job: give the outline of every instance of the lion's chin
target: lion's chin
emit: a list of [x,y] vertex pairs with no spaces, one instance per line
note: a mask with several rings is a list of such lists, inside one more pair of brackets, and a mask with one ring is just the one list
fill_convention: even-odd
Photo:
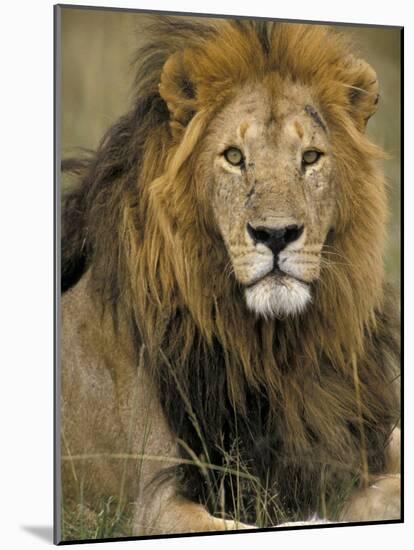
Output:
[[260,316],[268,318],[278,317],[278,318],[301,313],[311,301],[311,294],[309,285],[296,279],[287,276],[282,279],[271,276],[267,276],[245,290],[245,297],[248,308]]

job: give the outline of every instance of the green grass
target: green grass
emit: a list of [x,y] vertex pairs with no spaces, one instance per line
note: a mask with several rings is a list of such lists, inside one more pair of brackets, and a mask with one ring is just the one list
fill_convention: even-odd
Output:
[[[278,494],[269,490],[261,484],[258,479],[251,475],[241,462],[238,456],[233,454],[226,454],[224,466],[216,466],[196,460],[188,460],[183,462],[195,465],[203,471],[218,470],[222,475],[219,488],[211,486],[212,492],[215,496],[211,503],[210,509],[214,516],[225,519],[232,519],[238,522],[246,521],[246,516],[251,516],[253,508],[245,509],[243,500],[238,501],[236,495],[245,487],[254,493],[254,505],[255,525],[260,528],[278,525],[285,522],[304,521],[308,518],[298,516],[294,517],[278,505]],[[140,533],[134,532],[132,523],[134,502],[122,503],[118,497],[102,498],[94,510],[85,505],[80,490],[79,502],[69,502],[62,506],[61,525],[62,540],[88,540],[135,536],[139,537]],[[320,518],[329,517],[332,521],[337,518],[344,502],[357,484],[356,478],[344,485],[329,501],[325,500],[324,495],[320,495],[320,506],[315,511]],[[224,511],[224,481],[228,477],[232,502],[235,513],[230,515]],[[112,459],[142,461],[144,457],[149,460],[167,460],[163,457],[154,457],[142,455],[132,455],[119,454],[107,456]],[[72,461],[97,459],[98,455],[71,456]],[[167,458],[172,463],[177,463],[177,459]]]
[[[134,531],[132,521],[135,502],[127,502],[126,489],[131,473],[135,471],[137,486],[141,485],[140,478],[143,461],[160,462],[174,467],[180,464],[197,467],[206,479],[208,488],[207,495],[209,511],[216,517],[255,525],[260,528],[278,525],[290,521],[304,521],[309,518],[292,515],[280,505],[280,496],[269,483],[263,483],[251,473],[251,469],[242,457],[237,436],[230,450],[225,450],[223,444],[220,452],[223,459],[221,466],[209,462],[207,444],[204,445],[204,453],[198,457],[183,440],[176,441],[188,457],[187,459],[152,455],[147,452],[148,439],[151,428],[150,413],[143,415],[146,419],[140,452],[81,454],[71,454],[64,432],[61,433],[64,446],[63,462],[69,463],[76,487],[77,500],[63,503],[61,512],[61,528],[62,540],[81,540],[136,536],[141,534]],[[117,494],[100,500],[93,510],[84,502],[84,486],[80,472],[86,463],[103,460],[119,461],[119,490]],[[319,504],[315,510],[301,501],[301,508],[310,508],[322,518],[336,519],[347,497],[358,481],[348,477],[348,481],[327,501],[324,494],[319,495]],[[202,430],[193,411],[187,395],[176,378],[177,384],[182,398],[195,429],[202,439]],[[132,404],[128,438],[126,444],[127,449],[133,449],[133,427],[136,420],[138,393],[136,388]],[[144,368],[144,347],[141,348],[138,368]],[[244,494],[249,494],[249,502],[237,497]],[[211,476],[213,472],[219,476]],[[231,516],[228,509],[233,510]],[[292,487],[293,495],[296,488]]]
[[102,500],[96,510],[92,510],[82,503],[68,503],[68,505],[62,507],[61,524],[61,530],[62,540],[66,541],[75,540],[89,540],[133,536],[131,523],[132,517],[132,513],[129,506],[125,506],[120,509],[116,500],[113,496]]

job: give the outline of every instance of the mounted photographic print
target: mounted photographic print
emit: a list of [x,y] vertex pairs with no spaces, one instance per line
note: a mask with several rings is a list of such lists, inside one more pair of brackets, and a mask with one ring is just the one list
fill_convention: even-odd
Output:
[[301,528],[402,521],[400,475],[400,238],[401,28],[181,14],[59,5],[55,9],[57,313],[56,318],[56,362],[55,543],[235,532],[264,529]]

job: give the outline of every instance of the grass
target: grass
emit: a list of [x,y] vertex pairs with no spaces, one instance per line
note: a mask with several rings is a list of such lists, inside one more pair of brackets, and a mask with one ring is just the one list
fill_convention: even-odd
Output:
[[[197,467],[206,480],[208,509],[215,517],[253,524],[258,527],[274,527],[286,522],[302,522],[308,519],[283,508],[278,494],[266,479],[264,483],[251,473],[251,467],[244,461],[237,436],[228,451],[222,443],[220,451],[222,461],[221,465],[212,464],[208,458],[207,444],[203,444],[206,451],[198,457],[183,440],[176,440],[188,458],[150,454],[149,438],[153,426],[150,411],[151,402],[146,400],[144,410],[138,407],[139,398],[146,399],[136,384],[131,404],[128,435],[125,441],[126,452],[113,453],[75,454],[71,453],[65,433],[62,431],[63,452],[61,457],[70,474],[78,495],[76,501],[62,503],[61,516],[61,540],[90,540],[143,535],[135,530],[132,522],[135,502],[128,501],[128,484],[134,479],[141,491],[145,480],[141,480],[142,466],[145,461],[159,462],[162,468],[182,465]],[[354,476],[349,472],[328,499],[325,490],[332,481],[328,474],[332,466],[334,472],[340,465],[331,463],[322,465],[320,469],[318,504],[314,506],[300,500],[300,492],[293,485],[294,476],[289,488],[302,509],[309,509],[321,519],[328,518],[332,521],[338,520],[342,508],[350,494],[367,475],[363,470]],[[118,494],[99,499],[93,511],[86,503],[87,483],[89,473],[95,469],[89,466],[109,461],[113,464],[119,463],[113,470],[119,480]],[[135,446],[133,429],[139,413],[145,420],[142,430],[142,443],[138,453],[132,451]],[[202,429],[191,407],[190,401],[182,388],[178,388],[196,432],[202,437]],[[139,354],[138,370],[144,368],[144,345]],[[358,372],[355,364],[354,373],[357,398],[361,399],[358,392]],[[245,494],[253,497],[247,501],[237,496]],[[366,451],[362,446],[361,450],[365,455]],[[181,385],[177,377],[176,384]],[[230,516],[228,510],[234,510]],[[394,383],[398,378],[389,382]]]
[[[271,487],[269,479],[264,484],[252,474],[248,464],[244,462],[240,451],[237,437],[229,451],[221,448],[222,465],[211,464],[208,458],[207,444],[204,455],[197,456],[182,439],[177,442],[185,452],[187,459],[170,456],[158,456],[146,452],[151,426],[150,414],[144,414],[145,422],[140,453],[133,453],[133,426],[137,420],[138,408],[138,389],[136,388],[132,399],[131,412],[125,453],[71,454],[66,436],[62,431],[62,439],[64,447],[62,462],[68,464],[78,495],[76,501],[63,501],[61,511],[61,532],[62,540],[87,540],[134,536],[139,536],[133,526],[133,514],[135,503],[127,500],[127,485],[133,474],[137,482],[137,487],[142,486],[140,478],[144,461],[158,462],[172,467],[180,465],[197,467],[203,475],[208,487],[207,498],[209,511],[216,517],[254,525],[260,528],[278,525],[287,522],[304,521],[308,518],[293,514],[280,505],[279,494]],[[119,489],[117,494],[100,499],[92,510],[86,503],[83,479],[88,479],[86,474],[81,475],[80,471],[91,472],[90,464],[103,462],[101,461],[119,462],[116,472],[119,478]],[[328,501],[323,493],[319,495],[319,506],[313,511],[321,518],[329,517],[334,520],[338,518],[342,506],[350,493],[358,483],[358,479],[349,478]],[[188,397],[181,387],[181,396],[197,433],[202,437],[202,430],[192,409]],[[144,346],[142,346],[139,357],[138,369],[144,368]],[[249,494],[253,497],[247,501],[237,495]],[[231,515],[227,510],[234,510]],[[180,380],[176,379],[177,386]]]
[[[194,465],[205,472],[213,470],[218,471],[222,474],[220,487],[210,487],[216,497],[211,507],[211,511],[214,516],[242,522],[253,512],[256,518],[255,525],[260,528],[278,525],[282,523],[296,521],[303,521],[307,519],[299,516],[293,517],[278,504],[278,494],[269,490],[261,484],[258,479],[251,475],[236,456],[229,454],[225,455],[225,462],[223,466],[217,466],[202,462],[198,459],[193,460],[175,459],[171,457],[162,457],[119,453],[104,455],[78,455],[63,457],[64,460],[78,461],[93,460],[109,458],[125,462],[130,460],[137,463],[146,460],[151,460],[167,462],[174,464],[182,463]],[[88,507],[83,500],[82,486],[79,492],[79,502],[67,502],[62,506],[61,525],[62,540],[88,540],[135,536],[139,537],[140,533],[134,532],[132,520],[133,516],[134,502],[121,502],[120,495],[101,499],[94,510]],[[316,512],[319,517],[337,518],[344,502],[357,483],[356,477],[341,488],[329,501],[325,501],[324,496],[320,497],[320,509]],[[247,485],[254,491],[254,511],[245,509],[243,499],[237,499],[236,495]],[[229,515],[225,510],[224,482],[225,478],[229,478],[230,496],[235,514]]]
[[96,511],[81,503],[71,503],[66,507],[62,505],[61,528],[61,532],[62,540],[86,540],[103,539],[132,536],[133,535],[131,522],[132,518],[132,514],[127,505],[120,510],[117,501],[113,496],[102,500]]

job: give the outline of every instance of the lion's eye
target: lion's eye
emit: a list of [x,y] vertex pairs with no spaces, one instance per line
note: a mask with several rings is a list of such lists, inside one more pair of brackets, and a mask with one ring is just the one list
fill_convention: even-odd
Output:
[[322,155],[321,151],[315,150],[308,150],[303,153],[302,160],[302,164],[305,165],[311,165],[316,163]]
[[244,161],[243,153],[237,148],[233,147],[231,147],[224,151],[224,156],[227,161],[228,162],[232,165],[235,166],[239,166],[243,165]]

